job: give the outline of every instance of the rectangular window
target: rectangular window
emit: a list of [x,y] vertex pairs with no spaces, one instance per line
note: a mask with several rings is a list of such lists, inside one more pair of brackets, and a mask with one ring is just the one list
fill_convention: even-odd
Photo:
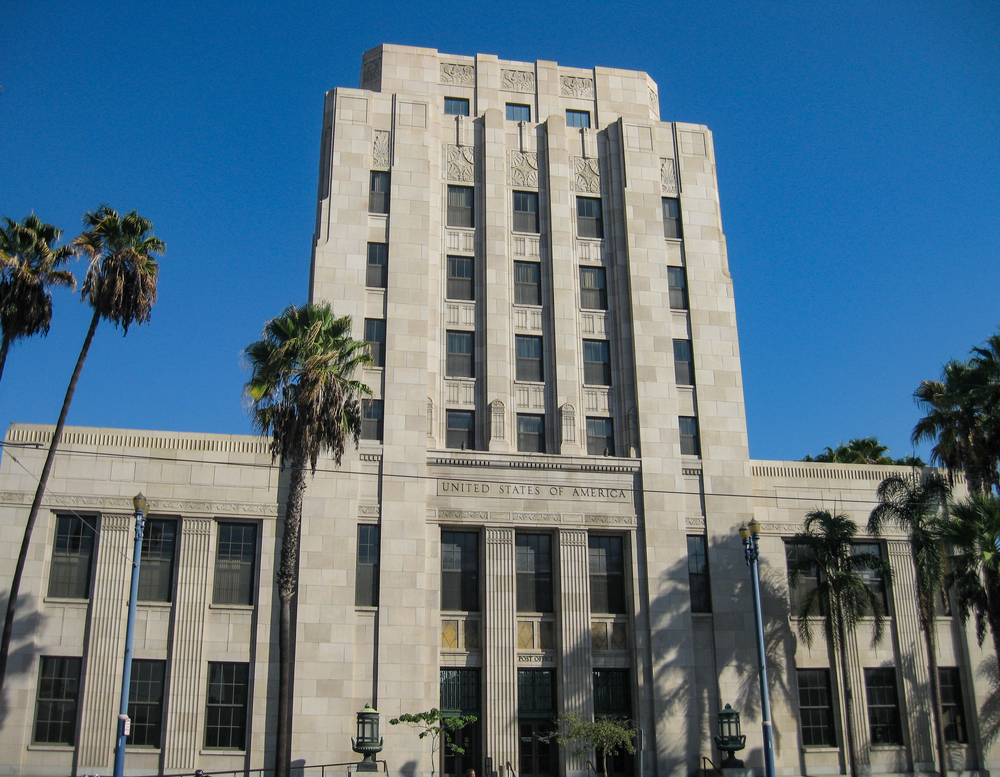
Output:
[[938,667],[941,690],[941,703],[945,741],[949,743],[968,744],[968,737],[965,717],[965,712],[961,687],[960,672],[957,667]]
[[535,262],[514,261],[514,298],[515,304],[532,305],[541,305],[540,263]]
[[581,308],[595,310],[608,310],[606,275],[605,267],[580,266]]
[[589,111],[567,109],[566,114],[567,127],[588,128],[591,126]]
[[615,456],[615,451],[612,419],[608,418],[593,417],[587,419],[587,449],[588,455],[596,455]]
[[506,119],[509,121],[518,121],[531,122],[531,110],[530,106],[525,104],[506,103]]
[[206,724],[205,749],[216,749],[245,750],[247,706],[249,679],[249,664],[229,662],[208,662],[208,691],[206,703]]
[[610,351],[608,341],[602,340],[583,340],[584,369],[584,383],[590,385],[611,386],[611,379]]
[[712,611],[711,602],[707,555],[707,545],[705,536],[701,535],[687,536],[689,590],[690,588],[691,609],[692,613],[708,613]]
[[141,601],[171,602],[172,598],[172,590],[177,527],[177,521],[173,519],[146,519],[142,544],[138,594],[137,599]]
[[440,694],[439,707],[446,716],[454,715],[475,716],[480,719],[450,733],[451,742],[442,744],[442,775],[458,775],[467,774],[468,770],[481,768],[480,749],[482,712],[481,707],[480,672],[479,668],[441,668],[440,673]]
[[474,332],[447,331],[447,340],[446,377],[474,377]]
[[96,519],[90,516],[60,515],[57,519],[56,531],[52,554],[48,593],[49,597],[87,599],[89,595],[91,568],[95,536],[94,526]]
[[628,669],[602,669],[593,669],[594,713],[596,717],[603,717],[607,716],[628,718],[632,717],[630,674]]
[[131,667],[128,715],[131,720],[131,733],[128,738],[128,745],[161,748],[162,719],[166,662],[162,660],[147,660],[133,659]]
[[[887,588],[882,574],[875,570],[866,568],[858,570],[858,575],[864,580],[866,587],[876,595],[881,602],[883,614],[889,615]],[[882,545],[876,542],[854,542],[851,546],[852,555],[869,554],[878,558],[883,558]]]
[[470,450],[475,450],[475,439],[474,416],[473,411],[447,410],[446,415],[446,447],[451,449]]
[[365,318],[365,341],[369,348],[373,361],[372,366],[377,367],[385,367],[385,355],[384,351],[386,334],[385,329],[385,319],[371,319]]
[[589,197],[577,197],[577,224],[578,236],[586,238],[604,238],[601,199]]
[[384,243],[368,243],[367,269],[366,276],[366,286],[376,288],[385,288],[387,283],[387,273],[388,245]]
[[386,171],[371,171],[370,180],[369,207],[369,213],[376,214],[389,214],[390,181],[390,173]]
[[698,424],[697,417],[679,417],[680,441],[681,455],[701,456]]
[[362,399],[361,439],[377,441],[381,441],[383,433],[383,401],[379,399],[366,399]]
[[678,385],[694,385],[694,373],[692,349],[690,340],[673,340],[673,347],[675,374],[675,380]]
[[447,226],[451,227],[474,228],[474,187],[449,185],[447,191]]
[[360,524],[358,528],[355,606],[374,607],[378,606],[379,579],[379,529],[378,525]]
[[664,228],[664,235],[668,238],[679,239],[682,237],[681,226],[681,216],[678,198],[665,197],[662,199]]
[[479,568],[478,533],[441,530],[441,611],[479,612],[479,593],[478,572]]
[[441,668],[440,673],[440,710],[450,713],[458,713],[463,715],[478,714],[481,708],[480,673],[479,668]]
[[454,300],[474,300],[474,258],[469,256],[448,256],[447,297]]
[[516,572],[516,595],[518,612],[541,612],[546,613],[553,612],[551,536],[546,534],[530,534],[516,533],[515,538]]
[[444,111],[445,115],[451,115],[470,116],[470,100],[466,98],[449,97],[445,97],[444,104]]
[[213,596],[213,604],[253,605],[254,601],[254,593],[256,558],[257,525],[248,523],[237,523],[219,522],[218,527],[218,545],[216,555]]
[[41,656],[40,661],[33,736],[33,742],[37,744],[49,744],[74,745],[77,726],[82,659],[78,657],[57,657]]
[[513,229],[516,232],[539,233],[539,200],[537,192],[513,191]]
[[555,699],[556,689],[555,674],[554,670],[524,669],[518,669],[517,675],[518,687],[518,717],[550,717],[555,714],[556,706]]
[[836,747],[837,743],[835,735],[833,701],[830,684],[829,669],[803,669],[797,671],[799,698],[799,715],[802,738],[802,744],[806,746],[817,746]]
[[865,668],[864,673],[870,734],[870,740],[873,745],[903,745],[897,692],[895,672],[894,668]]
[[[799,571],[794,585],[789,579],[789,597],[790,611],[793,617],[801,617],[803,608],[818,586],[818,571],[813,565],[807,569]],[[785,551],[787,568],[791,570],[800,564],[807,551],[805,546],[786,540]],[[812,616],[821,615],[818,601],[813,601],[808,612]]]
[[542,339],[538,336],[516,335],[516,380],[540,382],[544,381]]
[[590,535],[588,539],[589,569],[590,609],[592,613],[626,614],[624,554],[623,541],[620,536]]
[[685,271],[683,267],[677,267],[671,266],[667,268],[668,274],[669,302],[671,309],[683,310],[687,310],[689,306]]
[[523,452],[546,452],[545,440],[544,416],[531,414],[517,414],[517,450]]

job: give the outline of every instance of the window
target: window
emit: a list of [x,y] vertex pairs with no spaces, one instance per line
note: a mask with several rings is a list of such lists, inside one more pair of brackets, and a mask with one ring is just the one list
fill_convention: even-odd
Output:
[[540,263],[535,262],[514,261],[514,300],[515,304],[534,305],[541,305]]
[[588,455],[596,455],[615,456],[615,451],[612,419],[595,417],[587,419],[587,449]]
[[133,659],[131,667],[128,715],[131,720],[131,733],[128,740],[128,745],[161,748],[162,719],[166,662],[162,660],[147,660]]
[[468,98],[445,97],[444,104],[444,114],[451,115],[470,116],[470,102]]
[[539,201],[537,192],[513,191],[513,229],[516,232],[539,233]]
[[682,237],[681,226],[681,216],[678,198],[665,197],[662,199],[664,228],[664,235],[668,238],[679,239]]
[[678,385],[694,385],[694,373],[691,340],[673,340],[674,365],[675,369],[675,380]]
[[518,121],[531,122],[531,110],[530,106],[525,104],[506,103],[506,119],[509,121]]
[[955,667],[938,667],[941,690],[941,703],[945,741],[950,743],[967,744],[968,740],[959,669]]
[[689,308],[686,279],[686,274],[683,267],[679,267],[669,266],[668,269],[669,304],[672,309],[685,310]]
[[441,668],[440,673],[440,710],[447,712],[455,712],[465,715],[478,713],[481,707],[480,698],[480,670],[476,668]]
[[600,198],[582,197],[577,197],[577,226],[578,236],[586,238],[603,238],[603,227],[601,202]]
[[388,245],[384,243],[368,243],[368,251],[366,281],[367,287],[380,288],[385,288],[387,283],[387,271]]
[[138,593],[137,600],[142,601],[170,602],[172,598],[172,588],[177,526],[177,521],[173,519],[146,519],[142,543]]
[[623,540],[620,536],[590,535],[588,539],[590,603],[591,613],[626,614]]
[[580,266],[581,308],[596,310],[608,310],[608,305],[605,267]]
[[254,600],[254,592],[256,557],[257,525],[248,523],[218,523],[218,546],[216,554],[213,597],[213,604],[253,605]]
[[361,439],[378,441],[382,441],[383,427],[383,401],[379,399],[362,399]]
[[545,717],[554,715],[556,707],[555,700],[556,687],[554,670],[518,669],[517,677],[518,683],[518,717],[540,716]]
[[78,657],[57,657],[41,656],[39,667],[39,675],[33,735],[33,742],[39,744],[75,745],[82,659]]
[[479,562],[478,543],[479,533],[443,530],[441,536],[441,611],[478,612],[480,608],[478,576]]
[[600,340],[583,340],[584,369],[584,384],[610,386],[611,380],[610,349],[608,341]]
[[474,336],[473,332],[447,331],[447,340],[446,376],[451,377],[474,377]]
[[365,341],[369,348],[372,358],[372,366],[377,367],[385,367],[385,355],[384,351],[385,343],[385,319],[369,319],[365,318]]
[[[806,571],[800,571],[794,585],[789,581],[789,588],[790,610],[793,617],[800,617],[803,607],[813,591],[818,587],[818,571],[814,566]],[[806,546],[786,540],[785,547],[786,563],[789,570],[795,567],[808,552]],[[821,614],[819,603],[814,601],[809,610],[809,615],[815,616]]]
[[516,380],[542,382],[544,378],[542,355],[542,338],[538,336],[517,335],[516,339]]
[[797,671],[799,699],[799,715],[803,745],[837,747],[834,725],[834,715],[829,670],[825,669],[803,669]]
[[602,669],[593,669],[594,713],[596,717],[610,716],[617,717],[632,717],[630,677],[628,669]]
[[544,415],[517,414],[517,450],[524,452],[546,452],[545,440]]
[[451,449],[474,450],[475,446],[474,412],[470,411],[448,410],[446,414],[446,447]]
[[[481,720],[480,670],[476,668],[441,668],[440,673],[440,709],[446,714],[474,715]],[[470,769],[480,769],[480,754],[481,724],[478,720],[450,733],[452,743],[446,743],[442,748],[442,775],[464,775]],[[456,745],[465,752],[461,752],[452,745]]]
[[355,605],[371,607],[378,606],[379,579],[379,529],[378,525],[360,524],[358,528]]
[[701,456],[697,417],[679,417],[681,455]]
[[701,535],[687,536],[689,590],[690,588],[691,609],[692,613],[708,613],[712,612],[707,557],[707,545],[705,536]]
[[469,256],[447,256],[448,265],[447,288],[446,294],[448,299],[459,300],[474,300],[474,258]]
[[871,744],[876,745],[902,745],[902,739],[895,674],[893,668],[865,668],[864,673]]
[[447,227],[474,228],[474,187],[449,185],[447,192]]
[[[882,605],[883,614],[889,615],[887,588],[881,572],[868,568],[858,570],[858,574],[864,581],[867,588],[878,597]],[[852,555],[869,554],[878,558],[883,558],[882,547],[878,542],[856,542],[851,545]]]
[[591,126],[589,111],[567,109],[566,114],[567,127],[588,128]]
[[390,174],[386,171],[371,171],[370,182],[369,205],[369,212],[373,214],[388,214],[389,210],[390,180]]
[[205,749],[222,749],[245,750],[247,705],[249,678],[249,665],[245,663],[209,662],[205,745]]
[[516,533],[515,538],[516,572],[516,603],[518,612],[553,612],[551,536],[546,534],[530,534]]
[[49,597],[88,599],[89,595],[91,568],[95,537],[94,524],[95,518],[61,515],[57,519],[56,531],[52,555],[48,592]]

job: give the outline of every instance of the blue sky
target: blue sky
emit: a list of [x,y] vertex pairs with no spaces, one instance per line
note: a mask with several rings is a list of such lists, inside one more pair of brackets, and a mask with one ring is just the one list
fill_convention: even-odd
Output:
[[[993,0],[810,2],[605,2],[407,3],[119,2],[7,2],[0,80],[0,213],[19,220],[32,211],[75,236],[83,213],[105,202],[120,210],[138,209],[167,243],[152,323],[123,336],[106,323],[100,326],[68,420],[75,425],[237,433],[251,430],[241,402],[241,351],[285,305],[306,301],[315,205],[323,95],[329,88],[358,85],[362,52],[383,42],[429,47],[455,54],[491,53],[506,59],[645,70],[659,83],[662,119],[707,124],[714,132],[723,217],[736,296],[751,456],[791,460],[857,436],[877,435],[898,457],[910,451],[909,434],[920,414],[912,401],[913,388],[993,333],[1000,322],[1000,6]],[[89,320],[88,309],[68,292],[58,292],[51,333],[12,347],[0,388],[0,430],[13,421],[53,424]]]

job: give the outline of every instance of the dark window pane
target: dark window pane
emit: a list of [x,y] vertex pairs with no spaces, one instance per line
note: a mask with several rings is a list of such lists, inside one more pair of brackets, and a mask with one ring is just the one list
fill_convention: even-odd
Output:
[[552,569],[551,536],[544,534],[529,534],[517,533],[515,538],[517,603],[517,612],[553,612],[552,585]]
[[540,263],[535,262],[514,261],[515,304],[536,305],[541,305]]
[[590,535],[588,539],[590,596],[591,601],[590,610],[594,613],[626,614],[623,540],[620,536]]
[[941,690],[941,702],[945,741],[950,743],[967,744],[968,740],[965,712],[961,685],[960,672],[957,667],[938,667]]
[[[803,607],[813,591],[818,587],[818,571],[815,567],[811,567],[807,570],[800,570],[795,584],[789,582],[790,610],[794,617],[799,617]],[[785,544],[786,563],[789,570],[797,567],[801,560],[808,551],[804,546],[787,540]],[[814,602],[810,607],[809,615],[821,615],[818,603]]]
[[84,517],[61,515],[57,519],[56,533],[53,547],[48,592],[49,597],[88,599],[89,595],[91,568],[95,537],[94,529],[96,518],[89,516]]
[[473,411],[447,410],[446,415],[446,447],[454,449],[471,450],[475,449],[475,439],[474,416]]
[[444,112],[447,115],[453,115],[470,116],[470,102],[468,98],[445,97]]
[[597,310],[607,310],[608,306],[605,268],[601,267],[581,266],[580,271],[581,301],[581,308]]
[[474,258],[467,256],[448,256],[447,298],[458,300],[474,300]]
[[611,385],[611,372],[609,342],[602,340],[583,340],[584,364],[584,384],[607,386]]
[[598,238],[604,238],[601,201],[599,198],[577,197],[577,228],[579,237]]
[[595,716],[632,717],[630,674],[628,669],[593,669],[594,710]]
[[693,417],[679,417],[681,454],[690,455],[701,456],[697,418]]
[[376,399],[362,399],[361,439],[381,441],[383,432],[383,401]]
[[472,332],[447,331],[447,346],[446,375],[450,377],[474,377],[474,336]]
[[895,673],[893,668],[865,668],[864,672],[871,743],[875,745],[885,744],[894,745],[903,745],[900,721]]
[[529,105],[522,104],[506,103],[506,118],[510,121],[520,121],[531,122],[531,110]]
[[524,452],[545,452],[545,438],[544,415],[518,414],[517,419],[518,428],[517,433],[517,450]]
[[828,669],[797,670],[799,698],[800,721],[802,736],[802,743],[807,746],[836,746],[833,703]]
[[539,217],[538,196],[537,192],[514,191],[513,196],[513,230],[518,232],[539,233]]
[[370,182],[369,207],[369,212],[375,214],[388,214],[389,210],[390,174],[386,171],[371,171]]
[[712,612],[709,580],[706,539],[701,535],[687,537],[689,583],[691,602],[691,609],[693,613],[707,613]]
[[213,594],[213,602],[217,604],[232,604],[249,605],[253,604],[256,558],[257,527],[253,524],[235,523],[219,523]]
[[552,716],[556,710],[555,699],[556,688],[555,681],[555,672],[551,670],[519,669],[517,674],[518,688],[518,717],[541,716]]
[[356,573],[356,593],[355,602],[356,606],[378,606],[379,576],[379,527],[375,525],[361,524],[358,528],[358,539]]
[[478,542],[478,533],[443,530],[441,537],[441,568],[442,572],[441,591],[442,595],[441,606],[442,611],[457,611],[474,612],[479,611],[479,597],[478,574],[479,565]]
[[612,418],[587,418],[587,445],[588,455],[602,455],[615,456],[615,451]]
[[516,380],[540,382],[544,380],[542,353],[542,338],[537,336],[527,336],[517,335],[516,340]]
[[679,204],[679,199],[666,197],[662,199],[663,207],[664,231],[664,237],[678,239],[682,238],[681,225],[681,218]]
[[474,228],[474,188],[465,186],[450,186],[447,191],[447,226],[453,227]]
[[128,745],[157,748],[161,746],[162,719],[166,662],[162,660],[147,660],[133,659],[131,669],[128,714],[131,721],[131,733],[126,741]]
[[[881,603],[883,613],[888,614],[888,603],[887,588],[882,574],[875,570],[866,568],[857,570],[858,574],[864,581],[867,588],[874,593]],[[863,542],[856,542],[851,545],[852,555],[867,554],[879,558],[883,557],[882,547],[879,543]]]
[[245,750],[247,705],[249,678],[249,665],[244,663],[209,662],[208,694],[206,704],[206,725],[205,748],[210,749],[224,749]]
[[372,358],[374,367],[384,367],[385,361],[384,351],[385,341],[385,321],[382,319],[365,319],[365,341],[369,348]]
[[588,128],[591,126],[590,121],[590,111],[574,110],[568,109],[566,112],[567,127]]
[[383,243],[368,243],[368,252],[366,282],[366,286],[377,288],[385,288],[387,281],[387,273],[388,245]]
[[174,560],[176,543],[177,521],[172,519],[146,519],[144,529],[139,577],[138,600],[168,602],[172,600],[172,591]]
[[694,373],[691,340],[674,340],[673,345],[675,373],[675,379],[678,385],[694,385]]
[[77,725],[82,659],[77,657],[55,657],[41,656],[40,661],[33,741],[39,744],[51,744],[74,745]]
[[688,299],[686,279],[686,274],[683,267],[676,267],[670,266],[668,270],[669,304],[672,309],[684,310],[688,309]]

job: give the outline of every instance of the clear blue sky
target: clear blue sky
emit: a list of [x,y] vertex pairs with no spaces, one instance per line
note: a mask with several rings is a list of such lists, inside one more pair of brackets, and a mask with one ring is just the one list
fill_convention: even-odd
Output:
[[[167,245],[152,323],[127,335],[101,324],[68,421],[74,425],[231,433],[250,431],[241,402],[241,349],[286,305],[306,301],[324,92],[336,86],[357,86],[362,52],[383,42],[429,47],[456,54],[492,53],[506,59],[645,70],[659,83],[662,119],[708,124],[714,133],[723,217],[736,296],[751,456],[792,460],[856,436],[876,435],[901,457],[918,414],[910,396],[921,379],[938,377],[942,363],[986,339],[1000,321],[1000,7],[995,0],[779,2],[708,1],[662,2],[265,3],[258,0],[203,2],[8,2],[3,13],[4,48],[0,77],[0,213],[19,220],[31,211],[75,236],[83,213],[103,202],[148,216]],[[14,346],[0,388],[0,430],[13,421],[53,424],[90,316],[74,295],[59,292],[50,336]]]

